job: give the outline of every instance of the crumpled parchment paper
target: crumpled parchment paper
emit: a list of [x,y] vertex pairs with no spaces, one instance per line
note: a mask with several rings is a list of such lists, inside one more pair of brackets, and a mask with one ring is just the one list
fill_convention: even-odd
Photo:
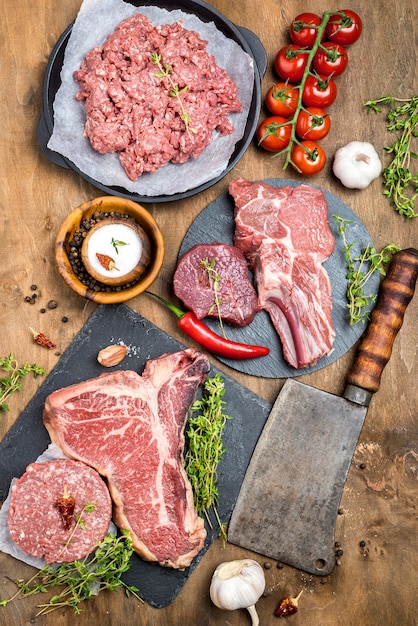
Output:
[[[254,83],[253,59],[234,41],[225,37],[216,27],[214,23],[205,23],[196,16],[179,10],[170,11],[154,6],[135,7],[120,0],[84,0],[74,24],[66,49],[61,76],[62,83],[57,92],[54,103],[54,126],[52,135],[48,143],[49,148],[67,158],[84,174],[106,186],[118,186],[130,192],[143,196],[173,195],[195,188],[221,174],[227,166],[236,144],[243,136],[251,103]],[[88,139],[83,134],[85,119],[84,103],[74,99],[79,87],[72,75],[81,65],[85,54],[94,47],[102,44],[118,24],[135,13],[142,13],[155,25],[171,23],[181,20],[184,27],[198,32],[202,39],[208,41],[207,51],[215,56],[218,65],[224,68],[237,85],[244,112],[231,114],[230,118],[234,127],[233,134],[221,137],[216,131],[211,144],[195,159],[190,159],[184,164],[169,163],[155,173],[145,173],[134,182],[129,179],[119,162],[116,154],[101,155],[93,150]]]

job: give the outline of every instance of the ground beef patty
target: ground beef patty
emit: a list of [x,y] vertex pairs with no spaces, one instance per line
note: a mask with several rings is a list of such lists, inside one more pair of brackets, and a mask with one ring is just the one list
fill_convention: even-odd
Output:
[[[92,552],[108,531],[112,512],[111,498],[107,486],[96,471],[83,463],[71,460],[57,460],[48,462],[30,464],[21,478],[15,481],[11,490],[8,523],[12,540],[25,552],[39,558],[44,558],[48,563],[69,562],[83,558]],[[69,495],[75,499],[74,518],[67,531],[57,505],[57,500],[63,496],[65,487]],[[94,510],[89,512],[84,508],[89,504],[94,505]],[[83,523],[77,525],[77,519],[81,519]]]
[[100,153],[116,153],[129,178],[134,181],[145,172],[154,172],[169,162],[184,163],[191,157],[196,158],[211,141],[214,129],[224,136],[234,131],[227,114],[242,111],[235,84],[224,70],[217,65],[215,58],[206,51],[207,42],[202,40],[197,32],[185,29],[180,22],[155,27],[144,15],[136,14],[121,23],[102,45],[87,53],[81,67],[73,75],[79,85],[78,100],[85,101],[86,121],[84,131],[94,149]]
[[234,246],[220,243],[197,244],[182,256],[177,265],[173,279],[173,287],[176,295],[188,309],[192,310],[198,318],[211,317],[217,318],[220,314],[223,321],[233,326],[244,326],[250,324],[259,308],[257,293],[249,278],[247,262],[241,250]]

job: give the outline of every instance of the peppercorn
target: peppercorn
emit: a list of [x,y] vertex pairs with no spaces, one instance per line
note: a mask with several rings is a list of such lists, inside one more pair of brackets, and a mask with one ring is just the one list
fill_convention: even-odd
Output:
[[40,313],[44,314],[46,311],[46,309],[45,308],[41,308],[40,311]]
[[32,284],[30,288],[32,290],[30,291],[35,291],[37,290],[37,286],[36,284]]
[[67,323],[68,322],[68,318],[67,316],[63,316],[61,319],[61,320],[63,323]]
[[339,557],[343,555],[343,550],[341,549],[337,549],[335,555],[336,553],[336,557]]
[[58,304],[56,300],[50,300],[47,305],[49,309],[53,310],[54,309],[58,307]]
[[363,548],[366,546],[366,543],[363,539],[362,541],[360,541],[359,545],[362,549]]

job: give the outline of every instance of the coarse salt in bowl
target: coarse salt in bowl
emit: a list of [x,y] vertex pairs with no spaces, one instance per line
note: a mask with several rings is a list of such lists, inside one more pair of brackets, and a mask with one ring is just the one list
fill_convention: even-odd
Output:
[[[59,272],[70,287],[81,296],[99,303],[110,304],[123,302],[133,298],[147,289],[159,274],[164,258],[164,241],[160,228],[150,213],[142,206],[128,199],[111,196],[102,196],[89,201],[74,209],[64,221],[58,233],[55,246],[55,255]],[[74,261],[74,247],[78,239],[82,241],[77,252],[77,262]],[[79,232],[84,228],[82,238]]]

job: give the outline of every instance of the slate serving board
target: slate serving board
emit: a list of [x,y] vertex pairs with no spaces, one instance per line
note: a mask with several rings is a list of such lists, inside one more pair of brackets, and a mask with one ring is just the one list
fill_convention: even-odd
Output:
[[[322,189],[329,208],[329,223],[335,237],[336,243],[334,252],[324,264],[331,280],[333,306],[332,317],[336,335],[332,353],[320,359],[316,365],[309,368],[296,369],[287,364],[283,357],[281,342],[265,310],[257,314],[251,324],[242,328],[227,327],[226,331],[229,339],[243,343],[265,345],[270,348],[270,354],[264,357],[250,360],[231,360],[222,358],[218,359],[234,369],[247,374],[269,378],[289,378],[309,373],[322,368],[335,361],[348,351],[362,335],[365,327],[361,322],[352,326],[348,324],[346,292],[347,286],[346,275],[347,271],[342,238],[337,231],[338,227],[332,215],[338,215],[351,222],[347,229],[347,240],[354,243],[351,254],[355,257],[360,255],[362,249],[372,242],[371,237],[360,219],[348,206],[332,193]],[[184,238],[179,253],[179,258],[195,244],[219,242],[232,245],[235,227],[234,220],[234,203],[230,194],[226,193],[220,196],[202,211],[191,225]],[[282,179],[268,179],[263,181],[275,187],[295,187],[301,183],[294,180]],[[379,273],[375,273],[367,283],[366,292],[377,296],[380,279]],[[205,318],[205,323],[219,334],[221,330],[216,319]]]
[[[49,436],[42,422],[43,407],[46,396],[55,390],[98,375],[104,371],[95,358],[100,349],[113,343],[123,343],[131,349],[123,362],[113,369],[131,369],[141,373],[146,362],[166,352],[173,352],[184,349],[183,345],[125,305],[100,305],[87,321],[6,436],[0,445],[0,499],[5,501],[12,478],[22,476],[27,465],[33,462],[50,444]],[[219,372],[224,377],[226,390],[224,398],[226,402],[225,412],[233,418],[227,421],[224,433],[224,440],[227,450],[219,466],[219,500],[218,511],[222,521],[228,521],[231,514],[252,453],[272,406],[212,365],[209,377]],[[147,602],[157,608],[162,608],[172,602],[192,573],[218,534],[216,522],[212,517],[214,531],[206,525],[208,533],[204,548],[195,558],[189,568],[181,572],[142,561],[137,555],[133,555],[131,568],[123,577],[124,581],[139,588],[139,595]]]

